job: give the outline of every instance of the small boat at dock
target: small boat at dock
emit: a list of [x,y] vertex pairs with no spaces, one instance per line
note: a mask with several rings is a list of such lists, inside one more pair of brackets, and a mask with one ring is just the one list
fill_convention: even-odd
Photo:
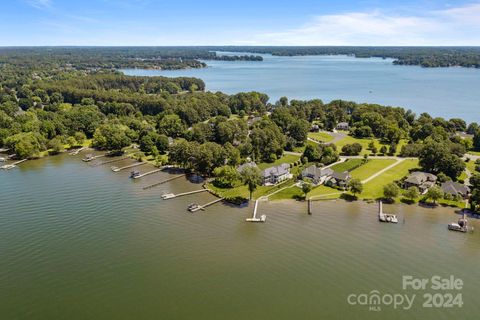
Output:
[[452,223],[448,224],[448,230],[461,232],[465,233],[468,231],[467,220],[465,217],[465,215],[464,213],[460,219],[459,219],[457,223]]
[[0,157],[0,162],[5,162],[8,160],[4,157]]
[[192,203],[186,208],[191,212],[195,212],[199,210],[203,210],[203,207],[198,204],[194,203]]
[[140,176],[140,171],[136,170],[133,170],[132,172],[131,170],[130,177],[131,178],[135,179],[136,177]]
[[378,218],[380,222],[393,223],[398,223],[398,219],[396,215],[394,214],[389,214],[383,213],[383,208],[382,201],[379,201],[379,203]]
[[82,159],[82,161],[87,162],[91,161],[95,159],[95,156],[92,154],[87,154],[85,158]]

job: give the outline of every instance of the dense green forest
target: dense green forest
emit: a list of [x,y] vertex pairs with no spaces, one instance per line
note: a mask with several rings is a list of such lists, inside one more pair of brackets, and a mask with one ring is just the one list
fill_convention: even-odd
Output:
[[[393,63],[400,65],[418,65],[424,67],[441,67],[458,66],[480,68],[480,47],[363,47],[341,46],[281,46],[277,47],[271,46],[198,46],[196,47],[8,47],[0,48],[0,65],[6,63],[21,67],[30,66],[35,60],[35,67],[52,68],[60,68],[64,70],[87,70],[133,68],[158,69],[172,70],[170,69],[201,68],[207,65],[200,60],[217,60],[234,61],[238,60],[251,61],[263,61],[262,57],[250,53],[284,56],[311,55],[351,55],[359,58],[376,57],[395,59]],[[235,52],[245,52],[246,54],[229,55],[221,53],[226,51]]]
[[[92,145],[101,149],[118,150],[133,144],[139,145],[142,152],[160,159],[167,152],[169,161],[208,175],[223,164],[235,165],[250,158],[258,162],[272,162],[281,157],[285,150],[304,150],[305,160],[326,163],[334,162],[340,153],[358,155],[359,145],[348,145],[339,150],[333,145],[305,146],[308,132],[314,124],[325,130],[331,130],[340,122],[349,122],[350,134],[356,138],[377,139],[390,147],[380,152],[418,158],[425,170],[457,179],[466,166],[461,158],[470,148],[480,149],[480,131],[476,123],[467,124],[461,119],[434,118],[426,114],[417,115],[400,107],[391,107],[338,100],[326,104],[317,99],[307,101],[282,99],[272,103],[267,95],[259,92],[231,94],[205,92],[205,85],[202,80],[194,78],[132,77],[107,69],[86,70],[82,67],[67,69],[60,66],[56,57],[45,53],[38,61],[26,59],[21,65],[16,58],[3,58],[0,75],[0,145],[11,149],[19,158],[36,157],[46,150],[59,153],[65,146],[76,146],[91,138]],[[466,131],[474,135],[474,139],[462,139],[457,133]],[[400,147],[400,141],[408,141]]]
[[273,47],[269,46],[251,47],[223,47],[217,50],[225,50],[245,52],[264,53],[281,56],[316,55],[352,55],[359,58],[377,57],[386,58],[394,58],[394,64],[401,65],[419,65],[423,67],[445,67],[456,66],[480,68],[480,47],[369,47],[347,46],[303,46]]
[[166,70],[207,67],[205,63],[197,60],[219,60],[234,61],[238,60],[249,61],[262,61],[263,57],[252,55],[228,55],[218,54],[212,49],[196,47],[2,47],[0,51],[0,64],[7,64],[23,67],[32,66],[38,68],[60,68],[64,70],[84,70],[133,68],[162,69]]

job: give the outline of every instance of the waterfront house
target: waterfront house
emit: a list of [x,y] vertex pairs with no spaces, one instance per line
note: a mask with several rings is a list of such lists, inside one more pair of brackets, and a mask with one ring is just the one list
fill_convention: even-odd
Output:
[[314,165],[313,165],[306,168],[302,171],[302,178],[306,178],[311,180],[314,185],[319,185],[329,178],[330,178],[334,171],[332,169],[328,168],[320,168]]
[[449,181],[445,181],[447,182],[442,183],[441,187],[442,191],[446,194],[449,194],[455,197],[459,196],[465,199],[469,196],[470,192],[470,188],[468,186],[461,184],[457,182]]
[[417,171],[412,173],[405,179],[404,184],[404,188],[407,189],[413,186],[417,187],[422,194],[426,193],[430,187],[431,187],[436,184],[437,178],[435,175],[429,173]]
[[245,168],[250,167],[257,167],[256,163],[252,161],[248,161],[250,162],[247,162],[241,165],[237,166],[237,169],[236,167],[237,172],[241,173]]
[[350,181],[351,177],[350,173],[347,171],[341,172],[333,171],[333,172],[330,177],[326,182],[327,185],[332,186],[337,186],[342,188],[346,188],[349,181]]
[[291,177],[290,170],[290,165],[286,163],[281,164],[281,165],[268,168],[262,171],[263,184],[265,185],[269,185],[276,184],[283,181],[288,179]]
[[339,122],[336,127],[337,131],[338,130],[348,131],[350,128],[348,122]]

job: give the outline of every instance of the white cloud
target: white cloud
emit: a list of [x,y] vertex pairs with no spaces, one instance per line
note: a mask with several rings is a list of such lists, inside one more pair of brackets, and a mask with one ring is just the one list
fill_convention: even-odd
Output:
[[52,0],[27,0],[27,3],[34,7],[38,9],[41,9],[50,8],[52,4]]
[[300,27],[283,31],[258,34],[246,41],[242,40],[241,43],[280,45],[480,45],[480,3],[459,7],[450,8],[445,10],[428,12],[421,15],[401,15],[389,14],[378,10],[367,12],[353,12],[342,14],[320,15],[315,17]]

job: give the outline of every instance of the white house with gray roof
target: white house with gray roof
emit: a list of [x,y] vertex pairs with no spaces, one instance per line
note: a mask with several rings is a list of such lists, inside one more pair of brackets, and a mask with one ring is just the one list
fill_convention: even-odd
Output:
[[279,183],[290,178],[291,177],[290,170],[290,165],[286,163],[284,163],[277,166],[271,167],[266,169],[262,171],[263,184],[266,185],[270,185]]
[[332,169],[328,168],[320,168],[314,165],[313,165],[306,168],[302,171],[302,178],[307,178],[311,180],[314,185],[318,185],[322,184],[329,178],[330,178],[334,171]]

